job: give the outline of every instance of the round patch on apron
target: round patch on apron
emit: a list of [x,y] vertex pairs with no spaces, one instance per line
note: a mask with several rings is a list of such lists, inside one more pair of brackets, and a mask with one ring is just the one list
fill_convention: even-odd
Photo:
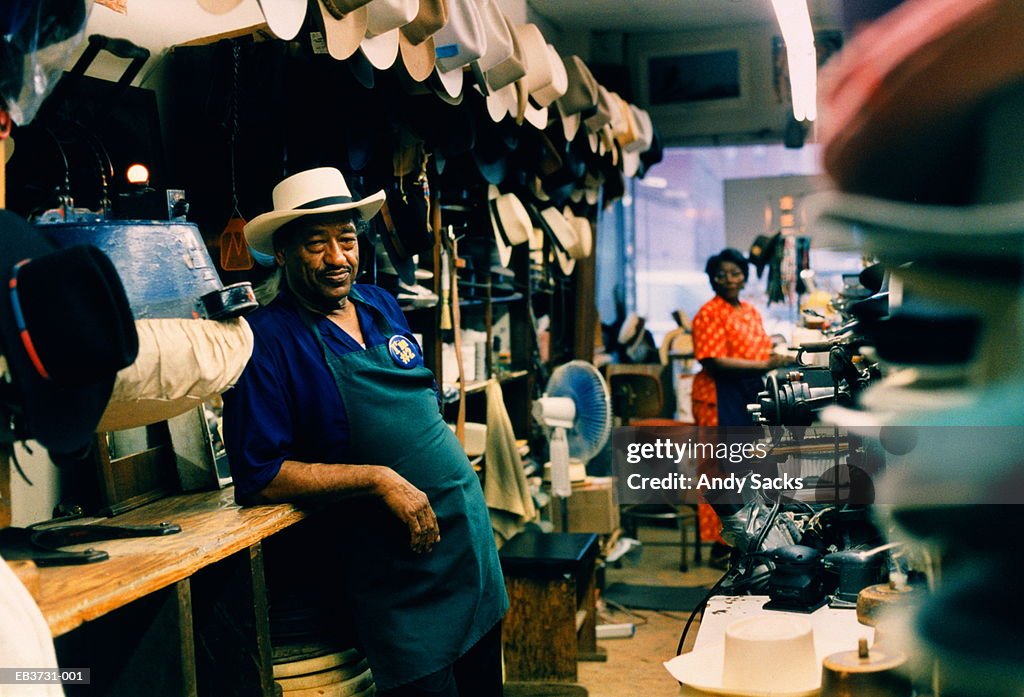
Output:
[[396,335],[390,338],[388,342],[388,349],[392,359],[397,365],[403,368],[413,368],[417,357],[417,349],[414,343],[404,336]]

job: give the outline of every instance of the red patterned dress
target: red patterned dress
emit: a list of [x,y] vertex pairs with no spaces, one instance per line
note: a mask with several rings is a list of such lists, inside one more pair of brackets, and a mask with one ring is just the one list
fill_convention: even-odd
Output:
[[[692,327],[695,359],[700,360],[707,358],[736,358],[763,361],[771,356],[771,341],[765,331],[760,313],[751,304],[741,301],[737,308],[717,295],[700,309],[693,321]],[[704,369],[694,378],[692,392],[693,413],[696,423],[701,426],[719,426],[718,397],[714,379]],[[725,542],[721,537],[721,522],[712,507],[702,503],[699,508],[700,538],[705,541]]]

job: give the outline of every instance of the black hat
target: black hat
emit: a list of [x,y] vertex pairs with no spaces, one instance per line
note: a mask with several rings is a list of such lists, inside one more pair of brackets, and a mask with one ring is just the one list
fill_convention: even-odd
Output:
[[[57,250],[20,217],[8,211],[0,211],[0,276],[7,290],[0,292],[0,352],[4,353],[12,384],[0,384],[2,392],[0,429],[4,429],[14,415],[14,439],[34,438],[55,453],[75,453],[89,444],[111,395],[117,371],[133,363],[138,351],[138,336],[124,288],[112,263],[98,248],[82,245]],[[0,431],[0,439],[10,440],[10,434]]]
[[756,267],[758,279],[762,277],[764,266],[770,264],[776,253],[776,248],[781,238],[781,232],[771,236],[761,235],[756,237],[750,248],[748,261]]
[[378,235],[393,265],[402,281],[408,284],[415,284],[415,263],[412,257],[433,248],[434,236],[429,226],[426,192],[423,184],[413,182],[400,188],[396,185],[390,186],[387,191],[385,205],[382,209],[378,230]]

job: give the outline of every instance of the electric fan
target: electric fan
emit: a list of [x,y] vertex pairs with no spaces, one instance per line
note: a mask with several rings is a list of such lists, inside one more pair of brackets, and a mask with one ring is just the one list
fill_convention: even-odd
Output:
[[563,525],[567,522],[565,500],[572,492],[570,473],[570,458],[585,464],[602,449],[610,436],[612,420],[608,388],[600,374],[592,364],[578,359],[557,367],[550,377],[544,396],[534,402],[533,411],[534,418],[550,430],[550,450],[552,494],[562,499]]

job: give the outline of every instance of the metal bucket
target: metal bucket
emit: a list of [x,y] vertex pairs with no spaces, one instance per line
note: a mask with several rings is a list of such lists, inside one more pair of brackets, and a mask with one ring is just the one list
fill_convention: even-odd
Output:
[[39,225],[39,229],[55,246],[64,247],[80,244],[90,244],[99,248],[111,259],[121,278],[135,319],[160,318],[195,318],[201,316],[197,304],[201,295],[222,290],[223,286],[196,225],[191,223],[133,220],[53,224]]

